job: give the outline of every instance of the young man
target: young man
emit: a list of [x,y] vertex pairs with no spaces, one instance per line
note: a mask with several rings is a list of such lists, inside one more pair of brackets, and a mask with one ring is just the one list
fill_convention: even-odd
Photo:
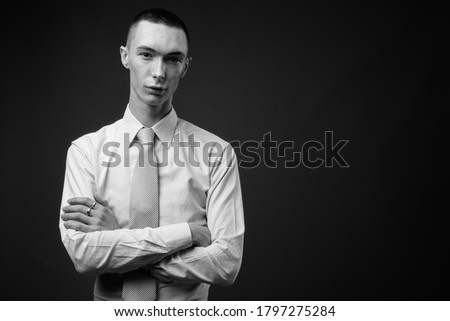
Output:
[[138,14],[130,25],[126,46],[120,48],[121,62],[130,73],[130,99],[123,118],[95,132],[83,136],[72,143],[68,151],[60,221],[60,229],[62,240],[78,272],[97,276],[94,291],[94,300],[207,300],[210,284],[231,285],[236,278],[242,261],[244,228],[243,208],[236,156],[229,144],[216,136],[178,117],[172,105],[172,99],[179,82],[187,72],[190,60],[188,56],[189,35],[185,25],[177,16],[163,9],[149,9]]

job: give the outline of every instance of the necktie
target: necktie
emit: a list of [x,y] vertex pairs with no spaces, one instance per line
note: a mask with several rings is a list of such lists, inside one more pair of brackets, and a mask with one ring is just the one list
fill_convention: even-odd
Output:
[[[130,203],[130,214],[129,229],[135,229],[149,227],[155,228],[159,226],[159,199],[158,170],[154,148],[154,133],[152,129],[148,128],[142,128],[137,135],[138,141],[139,155],[133,175],[131,188]],[[157,280],[146,271],[141,269],[125,273],[122,294],[123,299],[129,301],[140,301],[149,300],[153,301],[157,299]]]

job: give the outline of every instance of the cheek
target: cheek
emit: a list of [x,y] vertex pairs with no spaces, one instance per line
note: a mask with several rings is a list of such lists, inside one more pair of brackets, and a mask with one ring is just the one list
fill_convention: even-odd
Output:
[[136,71],[131,68],[130,69],[130,80],[132,85],[133,85],[137,83],[138,83],[138,78],[139,78],[136,72]]
[[173,74],[169,75],[170,87],[174,89],[176,89],[181,78],[182,73],[178,71],[175,71]]
[[130,66],[130,76],[133,82],[137,84],[142,83],[145,78],[145,68],[144,68],[141,66],[137,66],[133,64],[131,65]]

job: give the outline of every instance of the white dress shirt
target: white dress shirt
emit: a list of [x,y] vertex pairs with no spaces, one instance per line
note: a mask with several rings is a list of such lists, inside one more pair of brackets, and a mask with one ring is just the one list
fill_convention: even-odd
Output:
[[[178,118],[173,108],[162,120],[152,127],[156,135],[155,150],[161,164],[159,168],[160,228],[128,229],[131,183],[135,165],[139,157],[139,150],[132,143],[137,133],[143,126],[133,115],[127,106],[123,119],[105,127],[94,133],[87,134],[72,142],[68,150],[65,179],[61,207],[66,206],[68,198],[79,197],[94,198],[95,193],[107,201],[114,213],[121,229],[112,231],[101,231],[86,233],[65,228],[61,219],[59,225],[63,243],[73,262],[77,271],[84,274],[97,276],[94,295],[100,299],[121,300],[122,273],[145,267],[163,281],[159,282],[158,300],[207,300],[210,284],[231,285],[236,278],[242,261],[244,228],[243,205],[236,157],[230,145],[218,137],[188,122]],[[204,224],[210,229],[212,244],[206,247],[194,247],[188,222]]]

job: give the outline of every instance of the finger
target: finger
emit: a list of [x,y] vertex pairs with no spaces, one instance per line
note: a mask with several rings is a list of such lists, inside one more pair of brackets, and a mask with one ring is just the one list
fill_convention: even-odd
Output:
[[88,207],[84,205],[71,205],[69,206],[65,206],[62,208],[65,213],[75,213],[79,212],[85,214],[86,214],[89,207]]
[[67,202],[71,205],[84,205],[88,207],[91,207],[94,202],[91,198],[85,197],[73,197],[75,198],[68,199]]
[[65,213],[61,215],[62,220],[65,221],[75,221],[88,225],[92,225],[93,221],[92,218],[82,213]]
[[[97,217],[101,216],[102,210],[101,212],[98,208],[97,210],[92,209],[89,211],[89,215],[87,214],[85,215],[92,218],[93,217]],[[99,207],[101,205],[96,204],[98,205],[95,205],[95,207]]]
[[91,231],[92,230],[91,226],[75,221],[67,221],[63,223],[65,228],[67,229],[71,229],[77,231],[79,231],[87,233]]

